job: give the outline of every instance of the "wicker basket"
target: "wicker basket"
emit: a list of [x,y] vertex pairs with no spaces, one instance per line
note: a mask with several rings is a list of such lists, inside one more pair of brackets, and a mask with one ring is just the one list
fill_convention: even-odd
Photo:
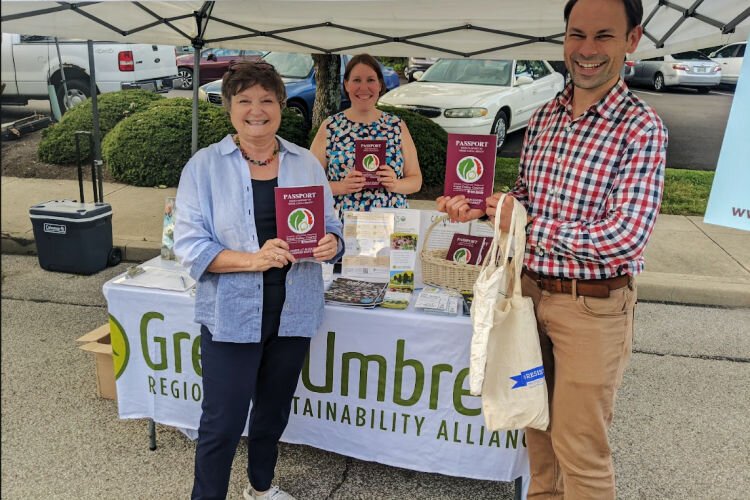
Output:
[[[448,248],[442,249],[427,249],[430,236],[435,226],[449,219],[447,215],[435,220],[428,228],[424,238],[423,248],[421,252],[422,281],[427,284],[448,288],[459,291],[471,291],[481,269],[481,264],[466,264],[458,263],[446,259]],[[485,222],[489,227],[493,227],[489,222]]]

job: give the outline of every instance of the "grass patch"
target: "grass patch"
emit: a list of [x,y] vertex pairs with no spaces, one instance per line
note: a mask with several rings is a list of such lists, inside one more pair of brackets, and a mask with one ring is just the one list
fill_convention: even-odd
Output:
[[515,182],[518,176],[518,170],[519,158],[497,158],[496,162],[495,177],[495,192],[499,191],[506,192],[515,185]]
[[666,168],[664,196],[660,213],[675,215],[704,215],[714,176],[714,172],[708,171],[700,171]]
[[[665,185],[662,205],[660,213],[672,215],[687,215],[704,216],[710,191],[714,176],[714,172],[667,168],[665,175]],[[506,191],[514,185],[517,175],[519,158],[498,158],[496,163],[495,182],[495,191]],[[436,197],[443,193],[434,193]],[[427,197],[419,196],[419,198],[427,199]]]

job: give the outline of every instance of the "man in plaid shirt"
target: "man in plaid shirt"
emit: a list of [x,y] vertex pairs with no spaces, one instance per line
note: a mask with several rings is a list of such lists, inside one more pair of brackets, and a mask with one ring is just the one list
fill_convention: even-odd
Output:
[[[566,29],[564,45],[565,62],[572,81],[556,98],[540,108],[530,120],[525,139],[517,182],[510,194],[524,205],[528,212],[527,245],[524,260],[523,293],[534,301],[550,401],[551,422],[548,431],[526,430],[532,478],[528,498],[614,499],[615,493],[614,473],[607,433],[612,420],[615,396],[631,353],[636,289],[634,277],[644,269],[643,253],[658,214],[662,197],[668,132],[655,111],[630,92],[619,76],[627,53],[635,50],[641,37],[642,0],[568,0],[564,10]],[[463,196],[438,198],[438,206],[455,220],[466,221],[483,215],[482,211],[470,209]],[[507,198],[501,212],[500,228],[509,230],[513,199]],[[494,217],[500,194],[487,198],[487,215]]]

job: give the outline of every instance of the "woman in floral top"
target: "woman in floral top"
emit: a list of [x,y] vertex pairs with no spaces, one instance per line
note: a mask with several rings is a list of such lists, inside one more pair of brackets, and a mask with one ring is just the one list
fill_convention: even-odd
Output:
[[[386,92],[385,82],[378,62],[367,53],[351,57],[344,74],[344,87],[351,102],[351,107],[328,118],[322,123],[310,148],[324,167],[334,196],[335,206],[341,218],[343,210],[368,211],[372,207],[408,208],[406,195],[419,191],[423,182],[415,145],[406,125],[399,117],[380,111],[375,107],[379,97]],[[386,140],[386,162],[377,171],[382,188],[364,189],[364,175],[354,169],[355,151],[355,140]]]

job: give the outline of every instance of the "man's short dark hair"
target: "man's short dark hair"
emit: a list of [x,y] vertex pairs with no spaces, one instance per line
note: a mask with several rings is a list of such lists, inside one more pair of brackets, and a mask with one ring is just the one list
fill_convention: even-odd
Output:
[[[624,5],[627,18],[627,34],[636,26],[641,24],[643,16],[643,6],[641,0],[622,0]],[[567,29],[568,20],[571,12],[578,0],[568,0],[564,8],[564,17],[566,28]]]

